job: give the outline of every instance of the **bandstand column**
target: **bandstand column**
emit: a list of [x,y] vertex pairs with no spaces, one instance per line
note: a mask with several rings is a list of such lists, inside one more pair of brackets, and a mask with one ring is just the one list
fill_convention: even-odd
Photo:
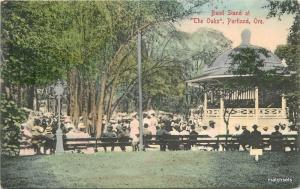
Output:
[[256,124],[258,124],[259,114],[260,113],[259,110],[259,98],[258,91],[258,87],[255,87],[255,110],[256,120]]
[[223,94],[221,91],[220,98],[220,112],[219,110],[220,116],[220,122],[219,122],[221,129],[220,131],[223,133],[224,133],[228,134],[225,127],[224,118],[224,101]]
[[207,94],[205,91],[204,96],[204,101],[203,105],[204,103],[203,108],[203,117],[206,117],[207,103]]
[[285,94],[282,94],[282,98],[281,96],[282,100],[281,106],[282,108],[282,117],[286,118],[286,110],[287,106],[286,105],[286,101]]
[[220,95],[220,117],[223,121],[224,113],[224,100],[222,92]]

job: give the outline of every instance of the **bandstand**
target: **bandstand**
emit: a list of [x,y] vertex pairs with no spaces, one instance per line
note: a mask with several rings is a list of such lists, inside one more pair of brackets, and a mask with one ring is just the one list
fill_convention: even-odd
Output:
[[[191,109],[191,116],[198,119],[199,122],[204,125],[208,125],[210,120],[216,122],[216,128],[220,134],[226,134],[226,125],[224,121],[224,111],[231,110],[229,124],[228,126],[229,134],[233,133],[235,125],[247,126],[250,131],[253,124],[259,124],[259,131],[263,127],[269,127],[271,131],[275,125],[280,123],[284,124],[288,123],[287,112],[288,114],[285,95],[280,93],[278,89],[267,90],[249,85],[249,87],[242,91],[235,91],[228,96],[216,95],[213,90],[206,90],[202,96],[202,103],[198,105],[198,107]],[[217,80],[222,80],[236,77],[230,69],[232,59],[230,55],[233,51],[239,48],[260,48],[250,44],[250,31],[245,29],[242,33],[242,42],[238,47],[228,50],[218,57],[211,65],[204,68],[203,73],[199,76],[190,80],[186,81],[188,87],[193,87],[200,88],[209,82]],[[287,66],[275,55],[269,51],[267,57],[260,55],[264,61],[262,69],[267,70],[278,69],[284,70]],[[234,106],[229,100],[235,100]],[[288,76],[283,74],[285,72],[282,72],[283,76]]]

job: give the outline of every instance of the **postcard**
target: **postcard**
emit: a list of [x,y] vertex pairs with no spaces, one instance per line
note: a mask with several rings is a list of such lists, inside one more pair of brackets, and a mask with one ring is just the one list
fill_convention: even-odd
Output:
[[1,147],[1,188],[196,188],[298,188],[300,183],[299,154],[299,106],[299,55],[299,25],[300,17],[299,0],[216,0],[98,1],[15,1],[1,0],[1,105],[0,109]]

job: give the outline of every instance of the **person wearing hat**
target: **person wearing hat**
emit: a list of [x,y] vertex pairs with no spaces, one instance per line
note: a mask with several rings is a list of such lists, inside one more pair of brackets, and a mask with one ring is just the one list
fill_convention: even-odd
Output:
[[143,115],[143,124],[147,123],[149,128],[151,127],[151,116],[148,112],[144,112]]
[[280,127],[279,125],[275,125],[274,130],[275,128],[275,132],[272,132],[270,140],[271,147],[271,151],[283,151],[283,136],[281,132],[279,131]]
[[182,125],[182,129],[180,133],[180,135],[189,135],[190,133],[191,132],[187,131],[187,126],[186,125]]
[[208,135],[212,138],[214,138],[219,134],[215,126],[215,122],[212,120],[210,120],[209,123],[209,127],[207,129],[207,135]]
[[239,124],[235,125],[235,126],[234,130],[235,129],[233,133],[233,136],[237,136],[241,135],[242,131],[240,125]]
[[166,151],[167,142],[166,144],[165,140],[166,136],[170,135],[170,133],[166,130],[166,126],[165,124],[161,124],[161,126],[158,130],[157,128],[157,134],[156,132],[157,139],[159,142],[160,147],[160,151]]
[[32,136],[31,132],[27,129],[26,124],[22,123],[21,126],[21,144],[26,146],[30,146],[31,141],[32,137]]
[[91,136],[95,136],[95,127],[93,119],[93,115],[91,112],[88,116],[87,125],[88,134]]
[[[125,124],[123,124],[121,129],[117,135],[118,139],[118,142],[124,143],[129,142],[130,138],[130,134],[127,128],[127,125]],[[123,145],[120,145],[121,150],[124,152],[126,151],[126,149],[125,145],[121,144]]]
[[78,128],[81,132],[82,131],[86,133],[86,126],[83,121],[83,116],[80,116],[79,119]]
[[41,151],[42,141],[43,135],[42,137],[43,132],[43,128],[41,126],[41,122],[40,120],[36,118],[34,121],[34,125],[32,129],[32,138],[31,142],[33,146],[34,150],[37,154],[42,154]]
[[170,130],[170,135],[173,135],[169,137],[171,138],[169,139],[172,139],[172,142],[168,144],[168,149],[171,150],[179,150],[179,139],[180,131],[179,133],[180,128],[179,124],[177,124],[175,123],[171,131]]
[[[188,139],[190,137],[186,137],[189,136],[190,132],[188,130],[187,132],[186,125],[182,125],[182,129],[180,133],[181,136],[185,136],[185,139]],[[184,150],[188,150],[192,147],[190,145],[185,143],[183,147],[184,147]]]
[[138,135],[139,137],[139,121],[137,119],[137,113],[135,112],[131,114],[130,129],[130,138],[132,139],[132,143],[133,151],[139,150],[138,149],[139,139]]
[[199,133],[195,131],[195,125],[191,125],[190,129],[191,127],[190,138],[189,136],[190,141],[193,141],[189,143],[192,145],[190,146],[194,146],[196,143],[197,138],[199,134],[197,134]]
[[252,149],[258,149],[262,148],[262,139],[261,132],[257,130],[258,126],[258,125],[255,124],[252,126],[253,130],[251,133],[250,138]]
[[288,126],[289,129],[287,133],[285,134],[288,135],[297,135],[298,133],[294,124],[290,123]]
[[279,124],[281,131],[280,132],[284,135],[286,135],[288,131],[287,126],[286,128],[286,124],[280,124],[282,123]]
[[150,131],[148,123],[144,123],[144,128],[143,132],[144,136],[144,149],[142,150],[145,150],[145,148],[149,147],[148,144],[148,142],[146,142],[152,138],[152,132]]
[[149,130],[151,131],[152,135],[155,135],[157,130],[156,128],[158,125],[158,120],[155,115],[155,112],[152,110],[153,111],[149,111],[149,112],[151,116],[149,121],[150,125],[149,126]]
[[241,127],[238,123],[236,126],[235,124],[234,130],[232,134],[232,138],[230,148],[231,146],[231,150],[239,150],[240,146],[239,144],[236,144],[236,141],[239,141],[241,133],[242,133]]
[[250,132],[247,128],[246,126],[242,126],[242,130],[243,130],[240,136],[239,141],[239,142],[242,147],[244,151],[248,151],[247,150],[246,146],[248,146],[250,142],[249,140],[250,138],[251,133]]
[[[107,125],[106,132],[103,133],[101,138],[101,142],[111,142],[111,151],[114,151],[114,143],[117,139],[117,135],[116,134],[113,130],[113,127],[110,123]],[[103,146],[106,153],[107,149],[105,145]]]
[[262,130],[261,134],[264,135],[270,135],[271,134],[268,127],[266,126],[265,125],[262,129]]

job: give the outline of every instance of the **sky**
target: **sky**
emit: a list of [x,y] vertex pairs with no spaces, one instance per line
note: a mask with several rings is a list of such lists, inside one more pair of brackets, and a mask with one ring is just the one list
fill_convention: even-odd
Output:
[[[241,42],[241,32],[245,29],[249,29],[251,32],[251,36],[250,43],[254,45],[260,46],[268,49],[274,51],[278,45],[282,44],[286,44],[289,29],[293,23],[294,15],[285,15],[281,17],[281,21],[276,18],[271,18],[267,19],[268,10],[262,7],[267,4],[266,0],[210,0],[210,2],[205,5],[200,9],[201,13],[197,15],[190,16],[190,18],[184,20],[178,23],[176,26],[180,31],[191,33],[196,31],[200,28],[203,27],[211,28],[220,31],[229,39],[233,42],[233,47],[238,46]],[[250,24],[232,24],[232,22],[228,23],[228,18],[232,20],[240,19],[241,20],[249,19]],[[220,12],[224,11],[224,15],[216,15],[212,17],[212,11],[213,9]],[[243,15],[228,15],[229,10],[234,12],[241,11]],[[219,20],[219,24],[213,23],[207,23],[207,19],[212,20],[214,19]],[[263,23],[260,22],[255,24],[253,20],[261,20]],[[203,23],[194,23],[194,21],[201,22],[198,20],[203,20]]]

